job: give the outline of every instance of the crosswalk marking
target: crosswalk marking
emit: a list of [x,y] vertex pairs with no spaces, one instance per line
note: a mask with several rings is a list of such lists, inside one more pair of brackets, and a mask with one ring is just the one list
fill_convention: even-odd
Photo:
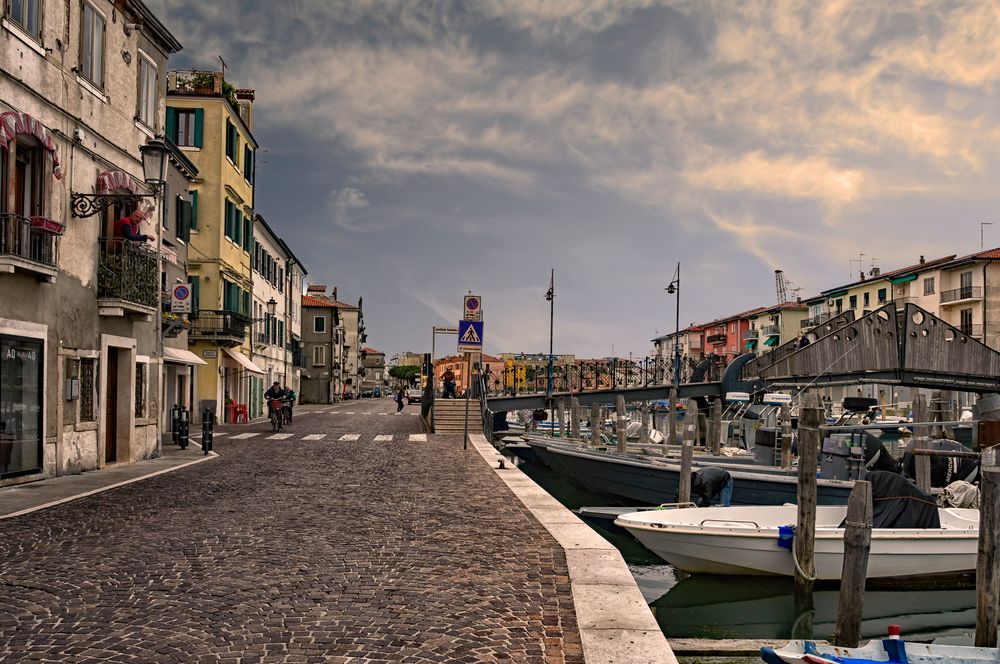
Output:
[[[229,434],[226,432],[213,432],[213,436],[217,438],[217,437],[221,437]],[[199,436],[202,434],[196,434]]]
[[354,411],[344,411],[343,414],[348,415],[354,415],[357,413]]
[[282,434],[274,434],[266,438],[269,440],[284,440],[291,437],[293,435],[288,433]]
[[328,434],[310,434],[305,436],[304,436],[303,440],[307,440],[312,441],[321,440]]
[[338,440],[345,441],[356,441],[360,438],[360,434],[343,434]]
[[427,442],[427,434],[420,433],[422,434],[409,434],[409,442]]
[[376,442],[383,442],[392,441],[394,436],[385,434],[375,435],[374,440]]
[[261,434],[257,432],[255,433],[243,433],[235,435],[231,438],[236,439],[247,439],[255,437]]

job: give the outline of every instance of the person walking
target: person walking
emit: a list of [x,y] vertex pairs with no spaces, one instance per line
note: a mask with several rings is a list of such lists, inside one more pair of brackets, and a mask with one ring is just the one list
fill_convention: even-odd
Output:
[[444,373],[442,377],[444,388],[443,398],[448,399],[452,399],[456,398],[456,379],[454,371],[449,367]]
[[403,410],[404,404],[405,392],[404,387],[400,386],[395,396],[395,398],[397,405],[397,409],[396,414],[398,414]]

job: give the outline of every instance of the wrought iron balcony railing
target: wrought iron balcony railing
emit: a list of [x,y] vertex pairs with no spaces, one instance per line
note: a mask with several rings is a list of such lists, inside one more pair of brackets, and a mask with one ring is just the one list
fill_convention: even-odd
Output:
[[251,321],[249,316],[236,312],[221,310],[200,310],[194,316],[192,328],[189,334],[189,338],[193,338],[240,343],[245,339],[248,327]]
[[39,217],[33,219],[10,213],[1,213],[0,218],[0,255],[14,256],[53,268],[57,267],[59,238],[61,224]]
[[155,309],[159,309],[160,295],[159,278],[160,268],[157,254],[143,244],[119,238],[99,238],[98,287],[98,299],[114,299]]
[[744,340],[755,339],[759,338],[760,331],[756,329],[751,329],[744,331],[742,336]]
[[956,289],[941,291],[940,296],[940,303],[944,304],[964,300],[978,300],[982,299],[982,287],[967,286]]
[[709,344],[718,345],[725,344],[727,340],[727,336],[724,332],[719,334],[713,334],[707,336],[706,341]]

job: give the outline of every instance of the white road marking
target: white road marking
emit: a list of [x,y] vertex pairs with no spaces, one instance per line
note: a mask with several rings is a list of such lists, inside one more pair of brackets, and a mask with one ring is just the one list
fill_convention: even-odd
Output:
[[360,434],[345,434],[340,437],[339,440],[344,441],[356,441],[360,438]]
[[354,411],[344,411],[343,414],[348,415],[354,415],[357,413]]
[[391,413],[389,412],[381,412],[377,414],[384,415],[388,415]]
[[375,436],[374,439],[375,442],[385,442],[392,441],[394,437],[393,435],[381,434]]
[[427,442],[427,434],[422,433],[420,434],[409,434],[409,442]]
[[232,436],[233,439],[247,439],[255,437],[260,435],[260,433],[243,433]]
[[315,441],[316,440],[321,440],[328,434],[310,434],[305,436],[304,436],[303,440]]
[[267,437],[268,440],[284,440],[290,438],[293,434],[284,433],[286,434],[277,433]]

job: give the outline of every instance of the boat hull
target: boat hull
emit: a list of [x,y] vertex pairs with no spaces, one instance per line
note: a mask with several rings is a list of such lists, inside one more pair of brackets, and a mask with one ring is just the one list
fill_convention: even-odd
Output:
[[907,662],[911,664],[982,664],[1000,662],[1000,649],[942,645],[888,640],[884,641],[873,641],[858,648],[844,648],[828,645],[819,645],[811,642],[793,641],[779,649],[765,647],[761,649],[761,659],[768,664],[808,664],[807,654],[821,657],[821,661],[841,661],[833,658],[844,658],[852,662],[863,663]]

